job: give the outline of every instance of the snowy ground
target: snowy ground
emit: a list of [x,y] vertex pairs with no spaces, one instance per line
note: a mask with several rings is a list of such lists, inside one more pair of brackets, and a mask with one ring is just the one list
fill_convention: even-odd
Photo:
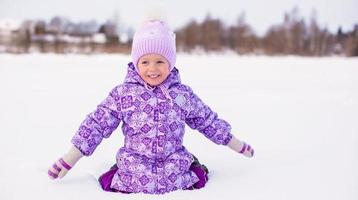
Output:
[[91,157],[82,159],[64,179],[52,182],[47,176],[47,168],[70,147],[70,139],[87,113],[91,112],[116,84],[122,83],[129,57],[118,55],[81,56],[77,55],[0,55],[0,122],[1,126],[0,153],[0,200],[15,199],[122,199],[225,199],[326,200],[358,200],[358,58],[336,58],[263,57],[224,55],[213,55],[199,56],[179,55],[177,65],[180,70],[182,81],[192,86],[195,92],[223,118],[232,124],[234,134],[250,143],[255,149],[255,159],[248,159],[235,153],[228,148],[213,144],[203,136],[188,128],[184,143],[210,170],[210,181],[204,189],[195,191],[178,191],[159,196],[136,194],[131,195],[107,193],[102,191],[95,179],[115,162],[115,152],[123,143],[123,138],[119,129],[114,132],[111,137],[102,143]]

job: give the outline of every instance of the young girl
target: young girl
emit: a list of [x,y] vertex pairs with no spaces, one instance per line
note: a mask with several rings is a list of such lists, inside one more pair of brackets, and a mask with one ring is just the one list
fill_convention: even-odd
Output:
[[201,100],[190,87],[181,83],[178,70],[175,66],[176,57],[175,36],[165,22],[158,20],[151,20],[144,23],[136,32],[133,39],[131,56],[133,61],[128,64],[128,72],[123,84],[116,86],[102,103],[98,105],[96,110],[87,116],[72,139],[73,145],[69,151],[49,168],[48,175],[54,179],[64,177],[67,173],[83,155],[90,156],[101,142],[103,138],[108,138],[122,120],[122,129],[125,141],[123,147],[119,149],[116,157],[117,161],[113,167],[99,178],[99,182],[105,191],[128,193],[142,193],[160,194],[180,189],[196,189],[204,187],[208,179],[207,175],[208,171],[183,145],[184,128],[186,123],[191,129],[196,129],[216,144],[227,145],[235,151],[249,157],[254,156],[254,150],[247,144],[237,139],[230,133],[231,127],[206,105]]

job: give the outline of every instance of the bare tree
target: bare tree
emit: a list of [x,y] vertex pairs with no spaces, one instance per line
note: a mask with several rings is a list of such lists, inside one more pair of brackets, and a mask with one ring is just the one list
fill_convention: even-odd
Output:
[[242,12],[239,17],[236,24],[230,27],[228,31],[229,35],[228,40],[228,47],[234,50],[240,54],[250,53],[255,52],[256,48],[257,50],[259,45],[258,39],[253,30],[246,22],[245,19],[245,14],[246,13]]
[[181,29],[177,30],[176,32],[177,38],[176,36],[177,42],[177,44],[180,50],[187,51],[189,51],[193,49],[200,44],[201,39],[202,35],[200,25],[194,20],[193,20],[186,25],[186,26]]

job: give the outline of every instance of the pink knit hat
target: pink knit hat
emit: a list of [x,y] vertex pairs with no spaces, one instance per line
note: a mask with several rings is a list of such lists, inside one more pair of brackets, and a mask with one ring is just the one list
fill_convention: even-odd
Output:
[[131,54],[133,63],[137,70],[137,65],[140,58],[146,54],[154,53],[161,55],[166,58],[169,63],[170,67],[170,72],[174,68],[176,60],[176,52],[175,35],[164,21],[158,20],[149,20],[144,23],[135,33],[133,38],[132,49]]

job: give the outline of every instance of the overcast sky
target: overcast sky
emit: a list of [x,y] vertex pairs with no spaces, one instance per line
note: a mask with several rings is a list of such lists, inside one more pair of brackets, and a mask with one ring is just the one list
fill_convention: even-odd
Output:
[[228,24],[234,23],[242,11],[245,11],[247,24],[248,22],[258,34],[263,34],[271,25],[281,23],[283,19],[284,12],[288,12],[295,6],[299,7],[300,14],[308,23],[313,9],[317,12],[318,23],[335,32],[340,25],[345,30],[351,30],[354,24],[358,24],[358,0],[270,0],[266,1],[260,0],[168,0],[131,0],[127,1],[121,0],[61,0],[57,1],[51,0],[0,0],[0,19],[14,19],[18,20],[31,19],[41,19],[48,20],[54,16],[58,15],[67,17],[74,21],[87,20],[93,19],[102,22],[113,17],[116,11],[119,15],[119,20],[126,25],[136,28],[142,20],[152,15],[164,17],[172,27],[175,28],[182,26],[191,19],[196,19],[200,22],[209,12],[214,17],[220,18]]

